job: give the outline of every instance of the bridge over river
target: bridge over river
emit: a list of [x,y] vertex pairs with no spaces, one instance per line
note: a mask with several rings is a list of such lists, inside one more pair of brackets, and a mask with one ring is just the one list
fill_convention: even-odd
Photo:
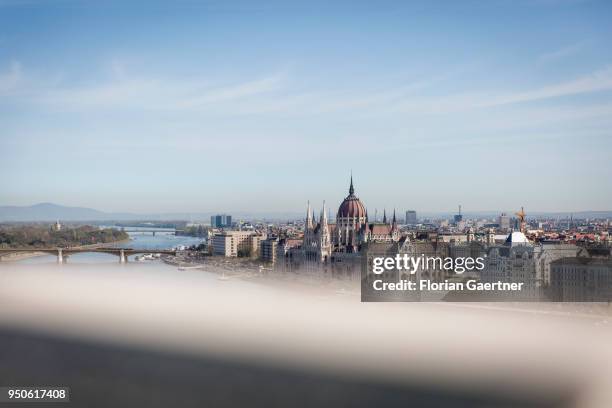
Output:
[[106,253],[118,256],[120,263],[126,263],[129,255],[146,254],[150,253],[154,254],[173,255],[177,254],[177,250],[165,249],[144,249],[122,248],[98,247],[100,248],[0,248],[0,255],[12,253],[46,253],[56,255],[58,263],[63,263],[68,256],[79,253]]
[[148,234],[152,234],[154,237],[157,233],[162,234],[172,235],[176,235],[176,229],[157,229],[153,228],[153,229],[142,228],[118,227],[114,226],[111,228],[118,229],[127,233]]

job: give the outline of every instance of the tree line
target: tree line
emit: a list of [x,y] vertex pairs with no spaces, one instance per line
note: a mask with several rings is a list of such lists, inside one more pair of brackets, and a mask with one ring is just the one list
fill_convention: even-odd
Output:
[[58,247],[62,248],[85,245],[108,243],[129,239],[129,235],[126,232],[111,228],[101,229],[89,225],[56,230],[51,227],[36,225],[24,225],[20,226],[12,226],[0,227],[0,247],[5,248],[12,248],[31,247],[35,248],[54,247]]

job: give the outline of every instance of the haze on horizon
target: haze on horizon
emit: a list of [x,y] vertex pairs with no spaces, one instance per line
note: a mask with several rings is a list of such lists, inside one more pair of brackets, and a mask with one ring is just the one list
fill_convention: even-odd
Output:
[[612,24],[612,2],[591,0],[545,0],[438,2],[301,2],[152,2],[128,5],[118,2],[0,0],[0,205],[29,205],[41,202],[92,208],[104,211],[146,213],[219,211],[302,212],[308,199],[318,209],[324,199],[333,212],[347,193],[351,169],[354,173],[356,193],[369,208],[451,212],[461,203],[466,211],[525,210],[553,212],[612,209]]

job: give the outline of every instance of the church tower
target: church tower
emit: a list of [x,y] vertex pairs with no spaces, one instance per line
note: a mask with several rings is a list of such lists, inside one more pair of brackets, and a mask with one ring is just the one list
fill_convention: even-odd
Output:
[[307,211],[307,215],[305,227],[305,232],[307,231],[311,231],[313,228],[313,214],[311,208],[309,200],[308,202]]
[[320,223],[319,238],[319,245],[321,253],[321,259],[323,260],[325,256],[329,256],[331,249],[331,242],[328,224],[326,209],[325,200],[321,211]]

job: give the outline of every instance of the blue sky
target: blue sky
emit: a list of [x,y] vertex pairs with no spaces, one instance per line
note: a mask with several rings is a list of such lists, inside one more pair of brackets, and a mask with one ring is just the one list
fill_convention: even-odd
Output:
[[301,211],[308,199],[336,207],[346,193],[351,169],[358,194],[369,208],[447,212],[462,203],[464,210],[498,210],[567,211],[612,209],[612,7],[611,1],[550,0],[414,2],[199,2],[121,2],[0,0],[0,205],[27,205],[43,201],[115,211],[156,212],[235,211]]

